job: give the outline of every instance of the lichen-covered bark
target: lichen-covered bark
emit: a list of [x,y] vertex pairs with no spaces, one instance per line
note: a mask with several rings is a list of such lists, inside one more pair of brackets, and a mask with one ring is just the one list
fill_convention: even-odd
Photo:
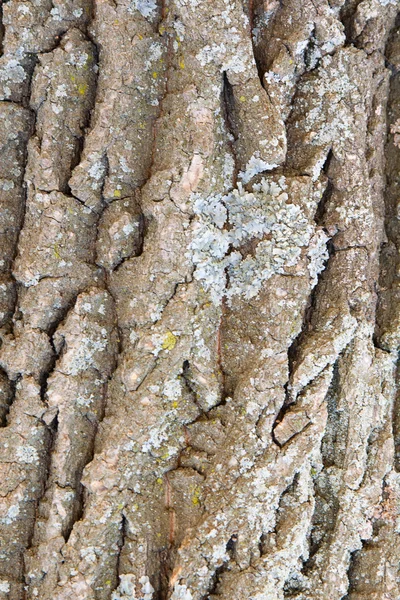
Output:
[[400,7],[397,0],[271,0],[7,0],[0,9],[0,206],[0,600],[45,600],[285,600],[397,600],[400,594],[400,402],[398,397],[400,332],[399,252],[400,94]]

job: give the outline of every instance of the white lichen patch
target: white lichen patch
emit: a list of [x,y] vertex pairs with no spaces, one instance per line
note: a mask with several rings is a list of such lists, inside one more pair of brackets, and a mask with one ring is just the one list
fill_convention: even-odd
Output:
[[181,397],[182,391],[182,387],[180,379],[177,376],[176,378],[167,380],[164,385],[163,390],[163,395],[170,401],[174,401]]
[[0,189],[2,189],[4,191],[9,191],[13,189],[14,189],[15,185],[13,181],[5,179],[0,179]]
[[[260,291],[264,282],[276,274],[284,274],[286,268],[295,266],[299,261],[302,248],[309,247],[312,237],[315,233],[315,225],[310,223],[299,205],[290,202],[284,176],[277,182],[264,179],[258,184],[254,184],[252,192],[246,192],[241,185],[230,193],[203,198],[194,194],[194,211],[197,217],[194,223],[193,240],[190,246],[192,260],[196,267],[195,276],[210,293],[213,302],[219,303],[224,295],[229,301],[235,296],[242,296],[248,299],[256,296]],[[324,234],[320,233],[313,239],[309,253],[309,271],[314,286],[318,274],[323,268],[327,255],[323,247],[327,239]],[[254,253],[245,256],[238,250],[253,240],[259,240]]]
[[1,519],[1,522],[6,525],[10,524],[16,519],[20,512],[18,504],[14,504],[9,507],[9,508],[4,518]]
[[[183,384],[180,371],[176,375],[166,380],[161,389],[161,394],[164,401],[166,410],[157,422],[149,426],[146,436],[146,440],[142,445],[140,450],[144,453],[152,453],[163,448],[163,459],[176,455],[180,448],[165,443],[170,439],[171,432],[176,422],[176,411],[179,407],[182,401]],[[149,391],[160,394],[160,386],[150,386]],[[152,402],[147,396],[143,396],[141,402],[146,405]]]
[[93,394],[88,395],[90,396],[80,395],[79,394],[77,398],[76,399],[76,404],[79,406],[84,406],[88,407],[93,403],[95,399]]
[[116,591],[114,591],[111,597],[114,600],[152,600],[154,591],[155,591],[149,580],[148,576],[143,576],[139,578],[140,590],[140,596],[137,596],[135,591],[136,577],[134,574],[120,574],[120,583]]
[[173,593],[171,597],[171,600],[193,600],[193,596],[191,592],[187,587],[186,585],[175,584]]
[[27,275],[25,282],[24,282],[26,287],[29,287],[38,285],[40,278],[40,273],[37,272],[33,274],[29,272],[29,273],[25,274]]
[[245,184],[249,182],[254,176],[265,171],[269,171],[277,167],[279,165],[276,163],[268,163],[260,158],[259,152],[256,152],[250,159],[247,164],[245,171],[240,171],[239,176]]
[[231,44],[235,45],[235,47],[239,48],[240,36],[235,35],[235,31],[229,30],[229,40],[230,44],[229,49],[224,42],[217,44],[206,45],[196,54],[196,58],[202,67],[211,64],[220,64],[220,72],[225,72],[242,73],[248,71],[252,67],[252,62],[249,55],[245,52],[236,52],[232,53]]
[[20,462],[30,464],[39,462],[39,457],[36,449],[32,446],[26,445],[27,446],[22,446],[17,449],[16,455]]
[[149,18],[151,19],[155,17],[157,13],[157,4],[156,0],[132,0],[130,4],[129,11],[136,10],[145,18]]
[[58,7],[55,7],[50,10],[50,14],[54,21],[62,21],[62,17],[61,15]]
[[226,152],[224,156],[223,169],[223,181],[225,190],[231,189],[233,179],[235,164],[232,154]]
[[0,71],[0,81],[8,82],[13,83],[22,83],[25,79],[27,75],[23,68],[16,59],[12,58],[6,64]]
[[150,47],[148,53],[148,58],[145,63],[146,68],[148,69],[152,68],[152,64],[160,60],[163,54],[163,46],[159,43],[155,42],[150,45]]
[[10,585],[8,581],[4,580],[0,580],[0,592],[4,593],[8,593],[10,590]]
[[68,96],[66,86],[65,84],[61,84],[59,85],[58,85],[55,91],[55,96],[58,98],[66,97]]
[[[82,53],[75,53],[77,54],[72,53],[70,54],[68,59],[68,63],[81,69],[83,69],[87,64],[89,59],[89,55],[85,52],[80,52]],[[70,50],[67,43],[66,48],[67,52],[68,51]],[[72,44],[71,47],[72,49]]]
[[[89,336],[83,336],[79,341],[71,339],[67,343],[67,349],[65,353],[62,368],[66,374],[75,376],[91,368],[96,368],[101,355],[106,352],[109,342],[109,333],[105,327],[93,327]],[[81,309],[86,312],[94,311],[94,305],[89,302],[82,302]]]
[[90,168],[88,170],[89,176],[99,182],[104,177],[106,169],[104,162],[100,156],[96,154],[97,155],[93,154],[88,157],[93,161]]
[[214,63],[222,60],[226,53],[226,47],[224,43],[219,44],[207,45],[203,47],[201,51],[197,53],[196,58],[199,62],[202,67],[203,67],[210,63]]
[[391,125],[390,130],[390,131],[393,135],[393,141],[394,145],[400,148],[400,119],[397,119],[396,122]]
[[168,432],[169,424],[165,419],[155,427],[150,429],[147,435],[148,438],[141,448],[143,453],[147,453],[160,448],[168,439]]
[[323,270],[329,255],[327,248],[327,243],[330,239],[323,230],[317,230],[311,239],[307,254],[309,261],[308,269],[311,277],[311,284],[313,288],[316,285],[319,273]]

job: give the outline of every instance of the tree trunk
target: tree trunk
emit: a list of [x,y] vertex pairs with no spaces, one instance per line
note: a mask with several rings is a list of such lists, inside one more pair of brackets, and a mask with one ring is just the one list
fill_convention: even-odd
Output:
[[400,397],[396,395],[397,355],[400,344],[400,17],[398,0],[2,0],[0,36],[1,347],[0,352],[0,600],[282,600],[397,600],[400,596]]

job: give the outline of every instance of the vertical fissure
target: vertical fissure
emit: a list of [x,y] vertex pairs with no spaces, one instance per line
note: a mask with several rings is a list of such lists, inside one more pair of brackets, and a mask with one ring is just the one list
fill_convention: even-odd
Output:
[[[399,306],[400,297],[398,289],[400,282],[398,272],[400,262],[398,255],[400,244],[400,228],[398,222],[398,191],[400,163],[400,12],[389,36],[385,51],[385,62],[391,73],[389,81],[389,93],[386,111],[387,127],[387,136],[385,148],[385,164],[386,186],[384,192],[384,206],[385,210],[384,225],[386,238],[381,245],[380,258],[377,314],[374,339],[377,347],[390,352],[397,357],[396,376],[397,387],[399,382],[400,315]],[[395,448],[394,468],[400,473],[400,395],[398,391],[395,396],[392,418],[392,426]]]
[[222,96],[221,101],[223,114],[226,128],[229,148],[234,161],[234,167],[232,181],[232,187],[236,189],[237,183],[237,179],[239,171],[234,142],[237,140],[237,133],[235,123],[235,101],[233,91],[226,72],[223,72],[222,79],[223,77]]

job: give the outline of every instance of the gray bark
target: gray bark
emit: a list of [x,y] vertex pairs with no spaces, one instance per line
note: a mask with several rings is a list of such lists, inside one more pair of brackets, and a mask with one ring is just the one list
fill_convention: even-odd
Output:
[[0,221],[0,600],[286,600],[397,600],[400,596],[400,410],[397,361],[400,344],[400,6],[395,0],[10,0],[0,7]]

